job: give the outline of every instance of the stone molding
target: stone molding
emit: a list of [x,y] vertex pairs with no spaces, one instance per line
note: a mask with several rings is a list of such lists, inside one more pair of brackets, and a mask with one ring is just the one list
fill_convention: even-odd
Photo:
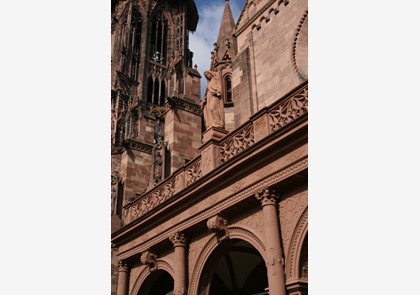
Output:
[[[150,269],[147,265],[143,265],[143,270],[140,271],[140,273],[135,280],[132,289],[128,294],[133,295],[138,295],[141,287],[147,278],[151,273]],[[174,277],[174,271],[170,263],[162,259],[157,259],[156,269],[163,270],[170,274],[173,279]]]
[[167,98],[169,106],[171,109],[175,108],[179,109],[198,115],[202,116],[202,112],[199,106],[199,105],[196,104],[192,102],[174,96]]
[[286,277],[287,281],[299,278],[299,260],[302,246],[305,236],[308,231],[308,206],[302,214],[297,224],[294,232],[292,236],[287,255],[286,262]]
[[[276,7],[269,10],[268,14],[265,15],[260,18],[258,25],[254,24],[253,28],[257,27],[258,30],[261,26],[261,22],[265,19],[267,23],[270,19],[270,15],[273,10],[276,15],[279,11],[280,3],[284,3],[285,7],[290,2],[287,0],[270,0],[258,11],[247,21],[239,28],[235,26],[235,30],[233,34],[236,37],[244,31],[255,21],[262,15],[266,12],[268,8],[274,4]],[[235,23],[239,24],[242,18],[245,11],[245,8],[239,17],[237,22]],[[278,1],[277,5],[274,3]]]
[[127,148],[133,149],[138,151],[143,152],[150,154],[152,154],[152,150],[153,146],[142,142],[131,139],[125,139],[123,142],[124,147]]
[[216,203],[210,208],[182,222],[164,234],[157,236],[146,242],[129,250],[120,253],[120,257],[123,258],[130,257],[144,251],[154,245],[166,239],[170,236],[175,234],[178,231],[182,231],[206,219],[243,200],[249,197],[251,197],[261,189],[274,184],[286,178],[307,168],[308,166],[308,159],[307,157],[291,165],[285,167],[278,172],[273,174],[266,178],[259,181],[253,185],[222,201],[216,204]]
[[293,66],[295,70],[298,75],[303,81],[308,79],[308,78],[305,74],[300,71],[297,63],[296,54],[298,43],[299,38],[303,25],[307,20],[308,14],[308,10],[306,10],[303,15],[299,21],[299,24],[297,29],[296,30],[295,36],[292,49],[292,52]]
[[[218,143],[220,158],[217,158],[216,167],[230,160],[251,146],[255,144],[254,137],[254,127],[253,122],[265,116],[268,116],[268,125],[267,136],[283,128],[308,112],[308,85],[306,81],[268,108],[263,109],[252,117],[252,119],[237,130],[231,134],[229,134]],[[123,220],[125,225],[140,217],[153,209],[163,202],[172,197],[175,191],[173,183],[179,178],[179,174],[183,174],[183,183],[176,183],[177,192],[192,184],[203,177],[202,169],[202,156],[198,156],[162,182],[157,186],[133,202],[123,207]],[[160,194],[161,186],[168,186],[169,183],[172,188],[166,193]]]

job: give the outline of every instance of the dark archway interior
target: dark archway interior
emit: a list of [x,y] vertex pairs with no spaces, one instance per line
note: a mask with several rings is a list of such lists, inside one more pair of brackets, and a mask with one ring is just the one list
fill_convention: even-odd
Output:
[[258,251],[253,246],[246,242],[241,240],[232,240],[224,252],[219,254],[219,258],[217,262],[211,278],[209,295],[245,295],[268,294],[264,290],[268,287],[268,283],[266,267],[264,261]]
[[300,259],[299,264],[299,274],[300,278],[308,278],[308,234],[306,234],[302,247]]
[[138,295],[168,295],[173,294],[174,283],[173,279],[170,274],[165,271],[161,270],[157,270],[150,275],[143,284],[141,288],[138,293]]

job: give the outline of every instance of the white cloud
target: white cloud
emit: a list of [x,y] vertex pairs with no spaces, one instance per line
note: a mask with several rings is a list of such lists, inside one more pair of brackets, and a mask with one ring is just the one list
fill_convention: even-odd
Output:
[[[198,70],[202,76],[201,83],[201,96],[203,96],[205,91],[206,83],[204,76],[204,71],[208,70],[210,66],[211,51],[213,50],[213,45],[216,41],[218,34],[225,5],[224,1],[209,1],[204,4],[197,7],[199,14],[199,20],[196,32],[190,34],[190,42],[189,40],[190,50],[194,52],[193,64],[197,64]],[[235,21],[236,21],[242,8],[243,0],[230,0],[230,6]]]

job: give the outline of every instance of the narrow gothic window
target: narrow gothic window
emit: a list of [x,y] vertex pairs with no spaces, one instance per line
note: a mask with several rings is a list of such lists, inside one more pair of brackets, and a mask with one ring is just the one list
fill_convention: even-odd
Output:
[[154,83],[154,94],[153,103],[156,105],[160,104],[159,103],[159,89],[160,91],[159,85],[159,81],[157,78]]
[[167,20],[161,11],[157,11],[157,12],[152,22],[151,41],[151,59],[156,62],[166,64],[167,60],[167,43],[166,45],[167,37],[167,32],[168,24]]
[[166,91],[165,86],[165,82],[163,81],[161,81],[161,85],[160,98],[159,105],[163,105],[165,102],[166,96],[165,89]]
[[121,44],[121,72],[133,80],[137,80],[140,55],[140,45],[142,25],[142,21],[140,13],[136,10],[133,10],[131,17],[131,21],[129,24],[127,18],[124,21],[120,36]]
[[229,75],[225,77],[225,102],[228,103],[232,102],[232,91],[231,82],[231,78]]
[[117,197],[116,210],[116,214],[120,217],[122,217],[123,197],[124,199],[124,185],[123,185],[120,180],[119,184],[118,182],[117,193]]
[[131,66],[129,77],[133,79],[133,80],[137,80],[140,55],[140,45],[142,25],[142,21],[138,12],[134,13],[133,13],[131,25],[130,39],[130,47],[131,63],[130,68]]

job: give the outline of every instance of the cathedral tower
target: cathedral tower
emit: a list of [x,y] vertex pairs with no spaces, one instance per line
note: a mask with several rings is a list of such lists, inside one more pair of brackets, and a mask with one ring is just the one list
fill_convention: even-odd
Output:
[[229,0],[226,0],[217,40],[214,44],[214,49],[211,54],[211,70],[216,71],[222,84],[223,93],[222,94],[224,101],[225,125],[225,129],[229,131],[235,129],[234,116],[234,111],[232,87],[232,62],[237,53],[237,47],[236,38],[232,35],[234,31],[235,25],[229,3]]
[[199,108],[200,96],[200,75],[192,63],[193,54],[189,49],[189,31],[195,31],[199,19],[194,0],[113,0],[111,4],[112,14],[111,97],[112,200],[113,229],[117,229],[123,207],[159,183],[177,169],[196,156],[201,142],[201,113]]

